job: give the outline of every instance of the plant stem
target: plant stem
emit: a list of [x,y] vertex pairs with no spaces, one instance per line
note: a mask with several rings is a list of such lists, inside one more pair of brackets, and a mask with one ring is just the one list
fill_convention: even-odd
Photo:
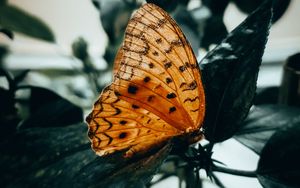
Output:
[[191,166],[187,165],[183,170],[184,170],[184,180],[186,184],[185,188],[197,187],[201,187],[202,183],[200,179],[200,178],[197,173],[194,172],[194,168]]
[[227,168],[214,165],[213,164],[212,169],[213,171],[226,173],[234,175],[249,177],[257,177],[256,175],[256,171],[249,171],[239,170]]
[[219,179],[214,173],[212,173],[212,177],[216,185],[217,185],[221,188],[225,188],[225,187]]

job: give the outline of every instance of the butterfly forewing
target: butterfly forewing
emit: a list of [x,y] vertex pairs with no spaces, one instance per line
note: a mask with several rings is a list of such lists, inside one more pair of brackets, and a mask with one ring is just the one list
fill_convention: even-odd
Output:
[[182,32],[170,16],[160,8],[152,4],[145,4],[135,13],[127,26],[123,44],[116,57],[114,71],[114,79],[112,84],[105,89],[96,103],[93,111],[88,119],[89,125],[89,135],[92,141],[94,149],[100,156],[125,149],[130,149],[126,152],[126,156],[130,156],[136,152],[144,152],[148,149],[165,141],[175,136],[195,131],[199,129],[203,120],[204,114],[204,94],[200,74],[195,57],[190,46],[186,40]]

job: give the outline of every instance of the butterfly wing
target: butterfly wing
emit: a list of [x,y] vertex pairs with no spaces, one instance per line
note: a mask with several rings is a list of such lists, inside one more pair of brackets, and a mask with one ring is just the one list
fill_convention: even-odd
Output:
[[141,107],[136,103],[131,103],[120,98],[120,94],[111,87],[113,86],[108,86],[102,93],[100,97],[94,106],[93,112],[87,117],[87,121],[89,124],[89,137],[92,143],[92,147],[98,155],[102,156],[118,151],[129,149],[124,155],[128,157],[137,152],[146,151],[152,147],[160,144],[167,140],[172,136],[180,134],[178,130],[167,123],[162,119],[153,113]]
[[116,75],[120,67],[120,63],[123,56],[123,51],[122,47],[120,47],[117,52],[114,62],[113,73],[113,75]]
[[96,103],[93,111],[87,119],[89,123],[89,135],[91,139],[94,150],[101,156],[118,151],[128,149],[125,156],[129,157],[136,152],[143,152],[177,135],[181,135],[195,131],[199,129],[203,120],[205,108],[204,103],[204,94],[199,70],[196,59],[191,48],[180,29],[172,18],[164,11],[158,7],[152,4],[144,4],[133,16],[126,29],[123,45],[119,51],[115,61],[114,74],[114,82],[105,89]]

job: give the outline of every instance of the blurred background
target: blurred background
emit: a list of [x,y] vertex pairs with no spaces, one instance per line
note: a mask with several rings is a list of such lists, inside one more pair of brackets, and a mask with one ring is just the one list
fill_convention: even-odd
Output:
[[[0,26],[13,32],[13,39],[0,33],[0,47],[6,50],[0,65],[13,76],[24,74],[22,78],[18,84],[44,88],[53,92],[64,98],[71,103],[83,109],[85,116],[91,109],[93,103],[98,96],[101,90],[112,78],[111,70],[114,54],[121,41],[127,21],[131,14],[132,10],[139,6],[143,1],[125,1],[127,8],[118,7],[122,0],[96,0],[92,1],[86,0],[53,0],[49,1],[31,0],[8,0],[7,4],[18,9],[25,14],[36,18],[45,24],[50,35],[45,37],[30,31],[26,34],[26,28],[36,26],[25,19],[20,19],[17,14],[12,13],[4,14],[4,4],[0,9],[0,21],[8,18],[12,20],[5,24],[0,22]],[[180,15],[180,8],[169,8],[172,15],[178,18],[178,22],[190,41],[199,60],[223,38],[246,18],[249,13],[255,9],[250,6],[260,1],[239,1],[231,1],[219,12],[213,12],[219,8],[214,9],[209,6],[212,1],[190,0],[183,3],[196,22],[197,28],[191,28],[190,23],[185,22],[185,17]],[[282,13],[271,28],[269,38],[263,58],[263,62],[259,72],[258,87],[280,86],[282,78],[283,66],[288,57],[300,51],[300,27],[298,18],[300,10],[300,1],[292,0],[290,1],[278,1],[283,7]],[[255,170],[258,157],[235,140],[231,139],[215,147],[214,157],[221,160],[230,167],[247,170]],[[217,173],[227,187],[261,187],[257,180],[252,178],[243,178]],[[164,187],[169,186],[176,187],[179,180],[172,176],[166,181],[160,182],[152,187]],[[220,27],[219,32],[211,31],[198,35],[194,33],[205,30],[209,24]],[[28,91],[16,92],[17,96],[24,105],[28,97]],[[30,116],[25,107],[20,105],[22,120]],[[5,78],[0,77],[0,87],[8,88],[9,84]],[[211,22],[207,21],[213,14],[221,17]],[[214,187],[208,180],[205,184]],[[202,40],[210,37],[209,41]],[[214,36],[207,35],[212,32]],[[15,24],[21,26],[11,26]]]

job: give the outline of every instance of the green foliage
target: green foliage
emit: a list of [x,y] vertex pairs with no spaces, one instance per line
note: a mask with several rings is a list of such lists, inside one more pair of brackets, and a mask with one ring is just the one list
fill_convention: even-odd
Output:
[[49,27],[40,19],[32,15],[17,7],[10,5],[1,5],[0,8],[0,28],[4,28],[12,31],[19,32],[28,36],[44,40],[49,42],[53,42],[56,40],[55,39],[54,35]]

